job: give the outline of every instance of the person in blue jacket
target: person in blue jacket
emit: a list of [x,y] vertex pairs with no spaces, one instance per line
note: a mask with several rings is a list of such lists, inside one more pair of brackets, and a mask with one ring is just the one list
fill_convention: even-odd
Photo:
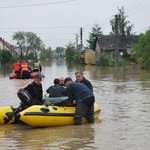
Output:
[[75,123],[75,125],[79,125],[82,124],[82,117],[85,116],[86,116],[88,123],[94,123],[94,106],[95,98],[92,91],[85,85],[81,83],[75,82],[74,83],[70,77],[69,77],[67,78],[66,78],[64,82],[66,86],[66,89],[67,95],[71,103],[73,103],[74,99],[76,102],[76,108],[74,117]]

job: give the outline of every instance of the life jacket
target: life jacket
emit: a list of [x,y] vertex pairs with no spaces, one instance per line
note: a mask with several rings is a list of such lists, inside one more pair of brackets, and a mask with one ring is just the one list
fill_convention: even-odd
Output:
[[18,71],[18,70],[20,66],[19,62],[17,62],[13,64],[13,67],[14,71]]
[[28,71],[26,72],[30,72],[30,70],[28,68],[28,63],[27,62],[23,62],[21,66],[22,67],[21,72]]
[[40,65],[38,62],[35,62],[34,65],[34,69],[38,69],[39,71]]

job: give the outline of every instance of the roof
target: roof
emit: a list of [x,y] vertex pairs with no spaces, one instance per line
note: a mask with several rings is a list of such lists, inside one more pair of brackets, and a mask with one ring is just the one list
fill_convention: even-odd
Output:
[[5,46],[6,47],[13,53],[15,53],[17,56],[18,54],[14,49],[17,47],[15,46],[10,44],[1,38],[0,37],[0,42],[2,42]]
[[[107,50],[111,50],[115,49],[115,36],[113,35],[100,35],[100,37],[97,37],[95,42],[95,46],[96,46],[96,43],[98,39],[99,46],[103,49]],[[132,44],[137,44],[138,42],[139,35],[131,35],[129,36],[119,36],[118,39],[118,49],[126,49],[130,47],[131,47]],[[95,47],[93,48],[95,49]]]

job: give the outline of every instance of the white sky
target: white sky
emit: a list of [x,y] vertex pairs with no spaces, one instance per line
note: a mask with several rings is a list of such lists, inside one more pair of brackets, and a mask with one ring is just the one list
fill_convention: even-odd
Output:
[[[46,48],[50,46],[54,49],[59,46],[65,47],[70,42],[76,42],[76,34],[80,34],[80,28],[83,27],[83,42],[84,46],[88,46],[86,41],[89,36],[89,32],[91,32],[91,28],[93,27],[95,23],[99,24],[102,29],[103,34],[108,34],[111,30],[110,21],[118,12],[117,7],[121,8],[123,5],[125,10],[125,14],[128,16],[127,20],[129,20],[134,26],[133,32],[138,34],[146,31],[150,25],[150,20],[149,16],[150,12],[150,0],[0,0],[0,36],[10,43],[15,45],[17,43],[11,39],[14,32],[21,31],[26,31],[33,32],[42,39],[46,47]],[[80,44],[80,37],[79,39],[78,39]]]

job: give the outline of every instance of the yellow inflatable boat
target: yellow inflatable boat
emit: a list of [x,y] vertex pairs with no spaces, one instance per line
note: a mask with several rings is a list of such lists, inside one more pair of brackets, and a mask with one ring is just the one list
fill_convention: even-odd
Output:
[[[74,117],[75,107],[64,106],[58,107],[60,106],[50,106],[38,105],[34,105],[18,113],[14,116],[7,122],[5,121],[5,117],[7,117],[7,115],[5,114],[14,113],[14,111],[11,107],[5,106],[7,107],[1,107],[0,110],[0,124],[15,124],[17,123],[22,124],[26,124],[30,126],[39,127],[54,126],[58,126],[73,125],[74,123]],[[94,106],[94,117],[95,119],[99,117],[100,113],[100,106],[95,103]],[[86,122],[86,118],[84,117],[83,116],[82,122],[84,123]]]
[[[17,114],[17,118],[21,121],[31,126],[37,127],[46,126],[56,126],[73,125],[74,123],[74,117],[75,107],[70,107],[66,106],[62,107],[55,106],[51,106],[45,107],[47,106],[34,105]],[[99,105],[95,104],[94,105],[94,116],[95,120],[100,114],[100,109]],[[86,118],[84,117],[83,116],[82,122],[84,123],[86,122]]]
[[[64,105],[64,102],[68,101],[67,97],[52,98],[45,97],[43,105],[33,105],[29,107],[32,103],[32,98],[28,95],[27,91],[21,90],[19,90],[17,94],[21,101],[21,102],[18,108],[8,107],[8,106],[0,108],[0,124],[8,124],[17,123],[26,124],[30,126],[37,127],[56,126],[74,125],[74,118],[75,106],[63,105],[62,106],[62,101]],[[100,110],[101,112],[100,106],[95,103],[94,106],[94,117],[96,120],[100,114]],[[87,118],[83,117],[82,120],[83,123],[85,123]],[[28,107],[28,108],[26,107],[27,105]],[[61,102],[61,106],[60,104]]]

